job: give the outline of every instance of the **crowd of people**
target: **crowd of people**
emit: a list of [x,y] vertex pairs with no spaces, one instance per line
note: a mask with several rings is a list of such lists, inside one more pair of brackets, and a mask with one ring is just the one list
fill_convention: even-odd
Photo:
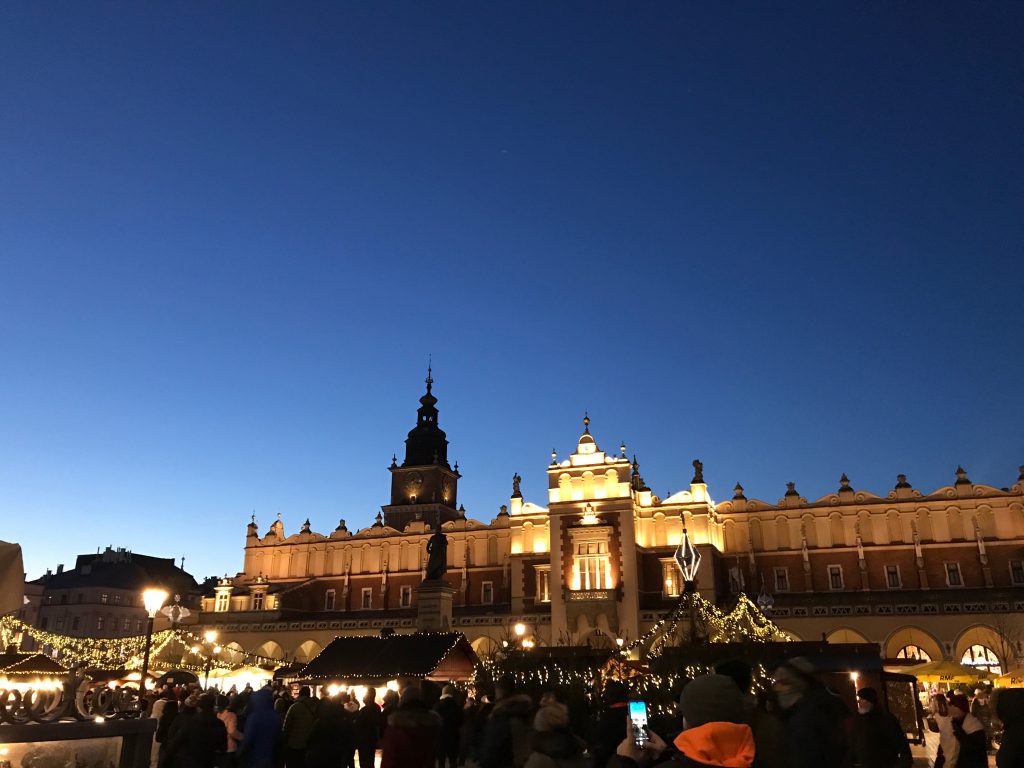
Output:
[[[367,688],[358,701],[353,690],[299,688],[296,694],[281,684],[220,694],[167,686],[152,705],[151,715],[158,720],[153,768],[417,768],[699,768],[910,768],[913,759],[903,725],[888,711],[877,690],[867,686],[856,691],[856,712],[819,680],[809,662],[798,657],[776,668],[771,685],[755,693],[751,667],[744,661],[727,661],[683,686],[675,713],[652,720],[639,739],[629,717],[630,690],[626,682],[608,681],[596,706],[553,689],[531,698],[506,677],[471,693],[455,688],[403,680],[399,690]],[[934,768],[983,768],[987,763],[995,723],[1002,727],[997,768],[1024,768],[1024,689],[1003,691],[994,704],[982,692],[972,701],[962,694],[934,695],[926,726],[937,734],[941,745]]]

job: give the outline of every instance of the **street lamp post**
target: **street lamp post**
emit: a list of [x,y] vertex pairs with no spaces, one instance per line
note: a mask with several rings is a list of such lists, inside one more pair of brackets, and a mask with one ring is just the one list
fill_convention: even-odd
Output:
[[684,526],[682,533],[682,539],[675,553],[674,558],[683,578],[684,584],[684,593],[687,597],[689,610],[689,639],[691,644],[696,644],[697,640],[696,615],[696,601],[697,597],[696,586],[696,579],[701,559],[700,554],[693,545]]
[[164,590],[157,588],[150,588],[143,591],[143,603],[148,615],[147,628],[144,650],[144,655],[140,683],[140,709],[145,709],[145,694],[150,655],[150,649],[154,625],[155,616],[168,597],[168,593]]
[[207,645],[213,647],[206,649],[210,651],[207,657],[205,668],[204,689],[208,689],[209,676],[211,669],[214,655],[219,653],[221,649],[216,643],[218,636],[217,630],[209,629],[204,634],[204,639]]

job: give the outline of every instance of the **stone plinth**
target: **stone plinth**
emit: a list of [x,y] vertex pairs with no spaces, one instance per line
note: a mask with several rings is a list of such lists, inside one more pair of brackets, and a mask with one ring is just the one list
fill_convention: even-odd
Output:
[[452,626],[453,604],[453,597],[456,590],[442,580],[425,580],[416,588],[417,600],[417,631],[434,632],[450,631]]

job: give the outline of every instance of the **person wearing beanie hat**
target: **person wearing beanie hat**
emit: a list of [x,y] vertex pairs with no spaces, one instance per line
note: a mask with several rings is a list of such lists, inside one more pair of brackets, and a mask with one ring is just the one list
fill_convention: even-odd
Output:
[[460,754],[461,732],[463,720],[463,708],[461,700],[458,695],[458,690],[454,685],[448,684],[443,687],[441,697],[433,709],[441,717],[441,738],[438,768],[457,768]]
[[185,719],[183,727],[177,731],[171,739],[164,754],[164,765],[168,768],[214,768],[221,760],[227,749],[227,734],[224,724],[215,716],[215,698],[212,694],[194,695],[196,700],[196,710],[194,715]]
[[873,688],[868,687],[857,690],[858,710],[851,736],[851,757],[855,766],[859,768],[909,768],[912,764],[912,757],[905,733],[897,718],[880,706],[878,692]]
[[565,705],[555,701],[541,707],[534,717],[531,753],[524,764],[524,768],[587,768],[590,764],[583,754],[584,743],[570,731],[568,710]]
[[634,742],[631,731],[627,728],[627,737],[619,746],[616,757],[608,763],[609,768],[631,768],[651,765],[667,768],[751,768],[755,758],[755,746],[752,731],[744,721],[745,715],[740,691],[732,679],[723,675],[712,674],[698,677],[686,685],[680,698],[684,729],[673,742],[674,750],[652,731],[644,748],[638,748]]
[[775,670],[772,691],[779,704],[786,731],[786,750],[791,768],[840,768],[846,761],[847,746],[844,725],[850,715],[842,701],[815,678],[813,664],[805,658],[797,657],[781,665]]
[[956,768],[987,768],[987,741],[984,726],[979,719],[969,713],[970,702],[964,694],[958,693],[949,697],[949,711],[952,721],[952,730],[958,745],[958,753],[956,759]]
[[420,688],[410,684],[401,691],[398,706],[389,718],[388,726],[381,741],[382,751],[381,768],[434,768],[438,758],[438,746],[441,728],[441,718],[437,713],[428,708]]

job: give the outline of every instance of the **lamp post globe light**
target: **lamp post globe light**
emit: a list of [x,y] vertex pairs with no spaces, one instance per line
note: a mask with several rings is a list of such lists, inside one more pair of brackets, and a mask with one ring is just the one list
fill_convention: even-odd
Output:
[[150,648],[152,637],[155,617],[168,597],[168,592],[158,588],[150,588],[143,591],[143,603],[148,615],[143,664],[140,683],[140,708],[145,710],[145,694],[150,655]]
[[219,654],[222,648],[216,642],[218,638],[218,632],[213,629],[209,629],[204,632],[204,640],[207,646],[208,653],[205,666],[204,690],[209,688],[209,677],[213,661],[214,655]]

